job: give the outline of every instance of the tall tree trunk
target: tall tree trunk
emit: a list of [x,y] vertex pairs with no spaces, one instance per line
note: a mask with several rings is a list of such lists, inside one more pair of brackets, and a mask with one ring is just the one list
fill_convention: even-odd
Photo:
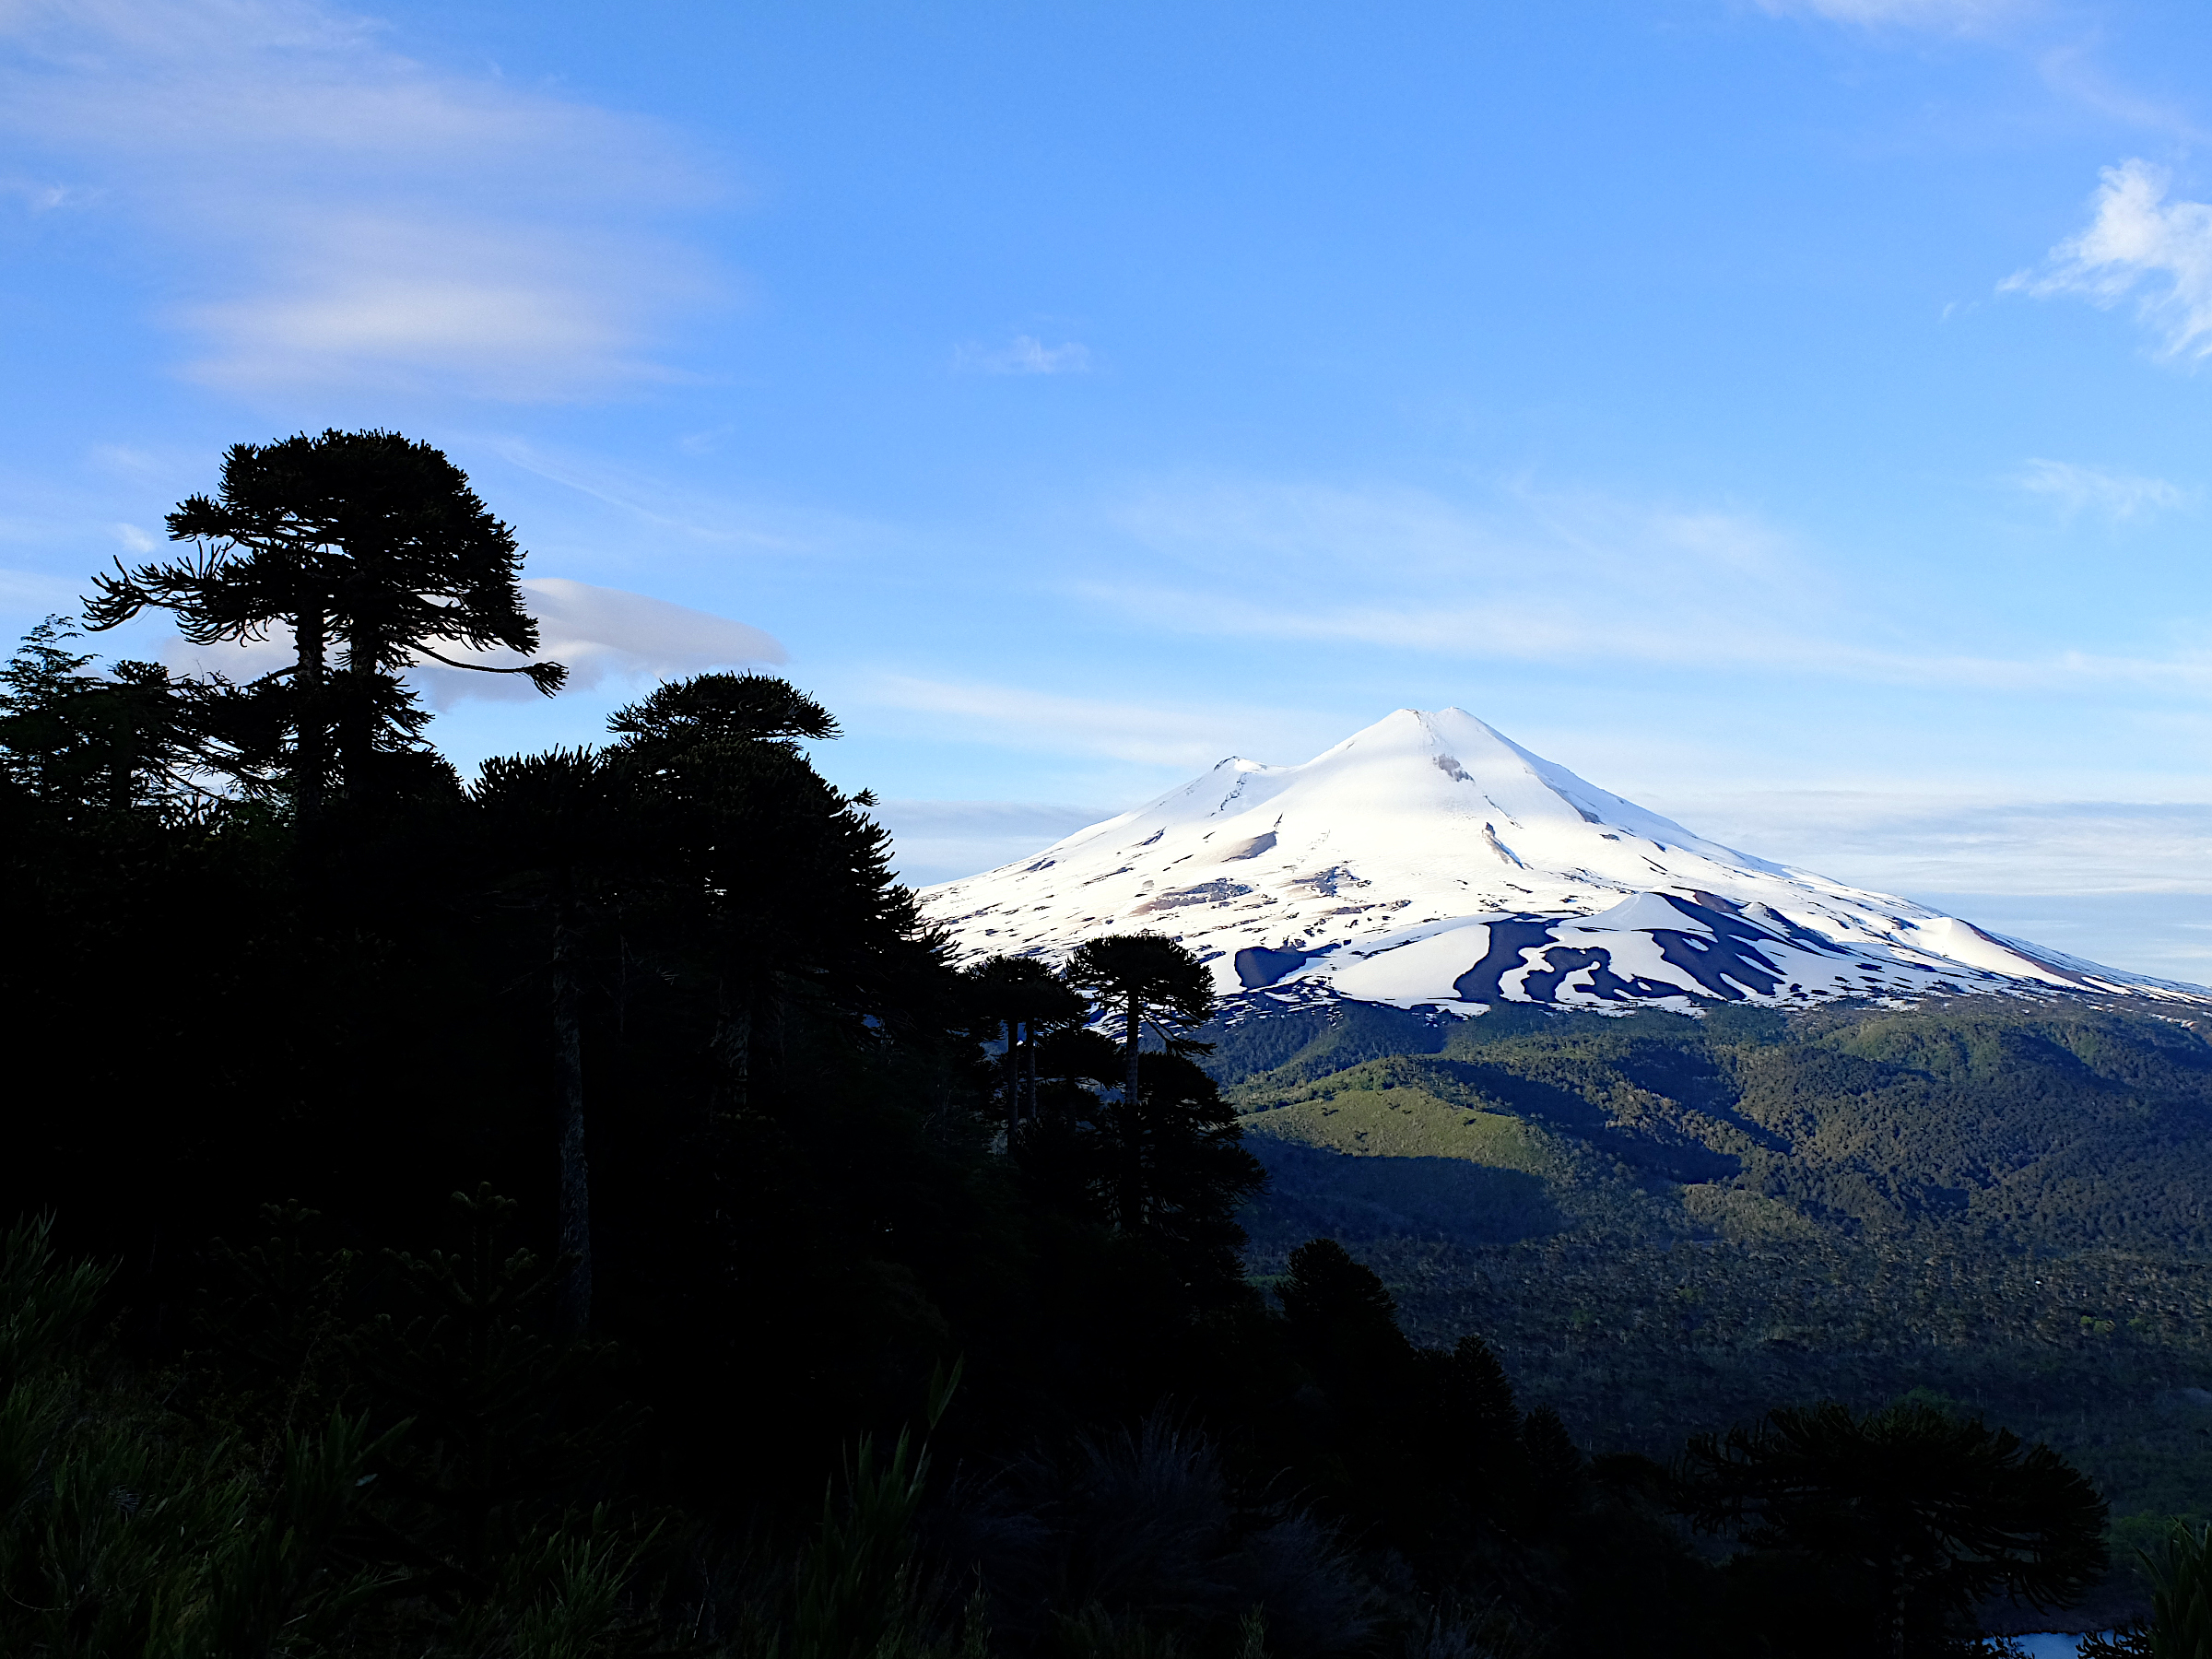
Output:
[[117,738],[110,759],[107,794],[111,811],[119,815],[127,812],[134,804],[135,793],[135,787],[137,767],[134,746],[126,738]]
[[1010,1139],[1018,1127],[1019,1119],[1019,1029],[1017,1021],[1009,1018],[1004,1023],[1006,1035],[1006,1046],[1003,1061],[1004,1087],[1007,1133]]
[[1141,1030],[1141,1006],[1136,993],[1133,991],[1127,996],[1126,1029],[1126,1064],[1125,1099],[1133,1107],[1136,1100],[1139,1088],[1139,1044]]
[[585,1146],[584,1086],[581,1054],[580,995],[572,963],[573,938],[566,917],[556,922],[553,958],[553,1009],[555,1062],[561,1113],[559,1146],[559,1249],[571,1263],[560,1291],[564,1327],[571,1334],[581,1334],[588,1327],[593,1284],[588,1174]]
[[339,770],[348,794],[358,796],[368,794],[376,732],[376,661],[382,643],[375,630],[367,625],[356,625],[347,637],[347,661],[342,701],[335,720]]
[[1144,1130],[1139,1105],[1139,1065],[1141,1025],[1141,1004],[1135,991],[1127,998],[1126,1070],[1124,1100],[1120,1107],[1123,1147],[1118,1206],[1120,1224],[1124,1231],[1134,1231],[1143,1217]]
[[326,638],[324,616],[319,607],[311,612],[303,610],[293,621],[298,660],[294,684],[297,712],[297,739],[294,768],[294,794],[297,816],[301,823],[310,823],[319,818],[322,807],[326,760],[324,696]]
[[748,982],[741,998],[733,1001],[726,978],[718,985],[716,1026],[712,1046],[721,1062],[725,1111],[742,1111],[747,1102],[753,1037],[752,987]]
[[1020,1117],[1025,1112],[1029,1121],[1035,1122],[1037,1115],[1036,1085],[1036,1032],[1025,1023],[1021,1057],[1022,1063],[1018,1077],[1017,1117]]

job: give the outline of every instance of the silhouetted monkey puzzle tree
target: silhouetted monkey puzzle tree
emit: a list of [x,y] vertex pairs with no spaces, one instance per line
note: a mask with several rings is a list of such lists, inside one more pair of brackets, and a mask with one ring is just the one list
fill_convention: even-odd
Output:
[[1003,1064],[1003,1097],[1009,1134],[1018,1125],[1025,1084],[1034,1106],[1035,1045],[1046,1034],[1081,1025],[1088,1010],[1081,996],[1037,959],[999,955],[971,965],[962,973],[987,1041],[1004,1028],[1007,1046]]
[[[388,431],[332,431],[228,450],[217,496],[191,496],[166,518],[171,539],[195,545],[191,557],[101,576],[83,614],[93,629],[112,628],[150,606],[171,611],[184,638],[200,644],[265,640],[278,628],[290,630],[298,661],[257,684],[284,686],[293,742],[290,769],[296,807],[304,820],[319,814],[334,759],[348,790],[362,791],[377,753],[412,747],[426,719],[399,673],[423,656],[456,668],[524,675],[548,695],[566,678],[558,664],[500,667],[458,661],[436,649],[442,642],[528,653],[537,649],[537,626],[523,606],[517,579],[521,555],[511,529],[490,513],[460,470],[437,449]],[[343,655],[335,673],[330,660],[334,645]]]
[[1180,1035],[1180,1031],[1203,1025],[1212,1017],[1214,1001],[1210,973],[1193,953],[1177,940],[1148,933],[1102,936],[1084,942],[1071,956],[1064,972],[1068,983],[1117,1007],[1124,1017],[1125,1093],[1130,1101],[1136,1100],[1140,1081],[1138,1058],[1144,1024],[1149,1019],[1171,1053],[1181,1056],[1209,1052],[1210,1046]]
[[495,890],[503,900],[535,910],[545,924],[551,1000],[554,1066],[560,1109],[559,1226],[561,1253],[569,1262],[559,1286],[565,1328],[581,1333],[589,1324],[593,1272],[581,1011],[586,956],[592,938],[626,900],[635,900],[650,879],[648,845],[629,803],[624,774],[598,753],[582,748],[486,760],[472,795],[503,873]]
[[838,735],[838,724],[819,703],[773,676],[714,673],[664,686],[609,718],[618,738],[607,759],[623,771],[653,830],[672,927],[679,927],[693,970],[713,986],[715,1056],[727,1105],[743,1105],[750,1090],[758,1025],[780,1030],[786,1011],[801,1007],[839,1018],[868,1009],[886,979],[930,953],[920,942],[912,897],[891,879],[888,835],[861,811],[874,797],[837,791],[814,770],[797,743]]
[[70,651],[62,642],[75,636],[64,618],[50,616],[30,630],[12,658],[0,666],[0,771],[29,794],[65,814],[175,808],[200,794],[191,774],[235,763],[235,754],[220,738],[229,699],[222,687],[176,677],[159,664],[119,660],[105,676],[82,672],[96,658]]
[[2040,1608],[2064,1605],[2084,1593],[2106,1570],[2105,1504],[2087,1479],[2048,1447],[1912,1401],[1863,1417],[1832,1401],[1812,1407],[1774,1409],[1758,1425],[1690,1440],[1681,1471],[1682,1502],[1700,1528],[1734,1531],[1755,1548],[1794,1553],[1863,1581],[1879,1630],[1867,1632],[1892,1659],[1967,1624],[1975,1603],[2000,1590]]

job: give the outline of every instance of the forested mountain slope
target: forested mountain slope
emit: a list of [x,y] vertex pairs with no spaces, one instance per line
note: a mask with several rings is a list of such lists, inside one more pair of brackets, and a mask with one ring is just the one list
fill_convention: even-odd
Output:
[[[1267,1051],[1295,1033],[1230,1030],[1215,1063],[1259,1140],[1345,1152],[1456,1159],[1523,1171],[1541,1182],[1564,1227],[1644,1238],[1800,1234],[1854,1240],[1932,1225],[2008,1249],[2203,1248],[2212,1236],[2212,1046],[2188,1024],[2113,1006],[2025,1005],[1993,997],[1899,1009],[1834,1009],[1794,1021],[1741,1011],[1710,1024],[1656,1010],[1619,1018],[1558,1014],[1424,1027],[1414,1021],[1311,1020],[1309,1041],[1283,1058]],[[1500,1223],[1477,1206],[1462,1219],[1473,1235],[1496,1236]],[[1253,1058],[1275,1064],[1238,1077]]]
[[1902,1008],[1866,1005],[1794,1016],[1723,1007],[1701,1021],[1653,1009],[1620,1018],[1503,1006],[1478,1019],[1434,1023],[1389,1008],[1323,1008],[1227,1029],[1211,1060],[1274,1183],[1250,1215],[1254,1271],[1272,1273],[1300,1239],[1330,1232],[1384,1276],[1425,1340],[1482,1330],[1532,1390],[1605,1444],[1662,1452],[1663,1427],[1692,1404],[1720,1417],[1771,1398],[1887,1399],[1917,1385],[2047,1437],[2100,1478],[2126,1531],[2163,1515],[2202,1512],[2212,1481],[2212,1044],[2195,1027],[2125,1003],[1970,998]]

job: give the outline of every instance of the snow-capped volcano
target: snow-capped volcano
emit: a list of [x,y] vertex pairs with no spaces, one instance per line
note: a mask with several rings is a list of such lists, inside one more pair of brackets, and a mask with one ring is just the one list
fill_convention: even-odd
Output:
[[1530,753],[1463,710],[1398,711],[1300,766],[1277,767],[1234,758],[1135,810],[1072,834],[1027,860],[924,890],[924,914],[947,927],[963,958],[1003,953],[1059,959],[1090,935],[1150,930],[1179,938],[1208,962],[1232,1007],[1338,998],[1471,1014],[1499,999],[1617,1008],[1735,1000],[1804,1006],[1827,997],[1996,992],[2112,992],[2212,1002],[2212,991],[2115,971],[1999,935],[1903,900],[1864,891],[1719,845]]

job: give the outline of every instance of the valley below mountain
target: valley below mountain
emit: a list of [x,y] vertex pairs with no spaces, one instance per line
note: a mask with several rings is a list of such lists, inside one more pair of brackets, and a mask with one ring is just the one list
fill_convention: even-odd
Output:
[[[1532,1398],[1553,1406],[1596,1447],[1669,1456],[1679,1422],[1747,1420],[1776,1401],[1833,1398],[1869,1407],[1909,1394],[1948,1402],[2053,1444],[2094,1476],[2112,1504],[2118,1539],[2150,1538],[2174,1515],[2202,1516],[2212,1487],[2212,1042],[2155,1004],[1984,996],[1900,1006],[1832,1006],[1809,1014],[1726,1006],[1698,1019],[1656,1010],[1613,1018],[1533,1006],[1434,1025],[1395,1009],[1342,1006],[1219,1029],[1211,1060],[1272,1182],[1247,1214],[1252,1271],[1267,1280],[1304,1238],[1333,1235],[1383,1277],[1418,1338],[1445,1345],[1472,1331],[1492,1343]],[[2126,1610],[2140,1594],[2127,1549],[2084,1622]]]
[[1593,1448],[1671,1456],[1683,1422],[1749,1420],[1778,1401],[1936,1399],[2048,1441],[2093,1475],[2112,1504],[2118,1568],[2077,1623],[2119,1615],[2140,1601],[2128,1546],[2212,1500],[2212,991],[2094,963],[1712,842],[1524,749],[1464,711],[1400,711],[1300,767],[1228,759],[1200,779],[1003,868],[925,891],[924,909],[967,960],[1005,953],[1058,962],[1088,937],[1147,930],[1179,939],[1212,968],[1220,1007],[1208,1060],[1271,1183],[1246,1213],[1251,1273],[1271,1282],[1304,1240],[1332,1236],[1384,1278],[1416,1339],[1446,1347],[1469,1333],[1491,1342],[1530,1399],[1552,1406]]

